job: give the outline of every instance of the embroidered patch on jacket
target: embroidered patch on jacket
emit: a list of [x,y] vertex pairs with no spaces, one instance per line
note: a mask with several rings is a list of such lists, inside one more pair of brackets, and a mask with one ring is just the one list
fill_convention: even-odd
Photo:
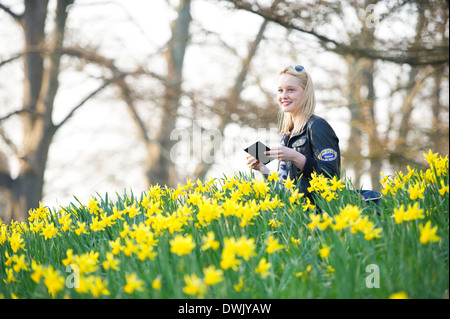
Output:
[[319,153],[318,158],[320,161],[324,161],[327,162],[336,160],[337,156],[337,152],[334,149],[330,148],[326,148],[328,149],[324,149]]

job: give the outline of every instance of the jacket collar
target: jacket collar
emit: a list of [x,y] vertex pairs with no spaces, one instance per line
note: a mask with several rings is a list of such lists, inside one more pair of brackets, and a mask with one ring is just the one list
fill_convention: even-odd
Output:
[[318,117],[318,116],[312,114],[301,131],[290,136],[291,139],[298,136],[305,134],[306,131]]

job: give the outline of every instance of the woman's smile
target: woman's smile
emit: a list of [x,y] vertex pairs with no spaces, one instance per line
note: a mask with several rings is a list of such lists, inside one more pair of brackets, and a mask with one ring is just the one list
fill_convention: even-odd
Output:
[[280,106],[284,112],[290,112],[294,113],[299,110],[303,96],[304,91],[296,77],[289,74],[284,74],[280,76],[278,88],[278,102]]

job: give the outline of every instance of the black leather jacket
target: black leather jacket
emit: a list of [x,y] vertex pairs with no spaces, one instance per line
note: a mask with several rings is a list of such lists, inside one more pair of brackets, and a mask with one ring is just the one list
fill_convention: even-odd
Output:
[[331,178],[335,175],[340,179],[340,170],[341,162],[339,144],[339,140],[331,126],[321,117],[313,115],[308,121],[304,128],[301,132],[291,136],[283,135],[281,142],[281,146],[285,146],[292,148],[306,156],[306,162],[302,171],[292,162],[279,162],[279,167],[280,177],[284,179],[289,175],[291,179],[294,179],[297,183],[300,182],[300,188],[299,192],[303,192],[304,194],[312,199],[307,189],[310,185],[309,182],[311,175],[315,170],[318,174],[322,174],[326,177]]

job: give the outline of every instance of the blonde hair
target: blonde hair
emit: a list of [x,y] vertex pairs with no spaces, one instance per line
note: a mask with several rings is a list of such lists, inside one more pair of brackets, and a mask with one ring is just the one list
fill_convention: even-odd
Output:
[[292,75],[298,78],[300,86],[302,87],[304,91],[302,100],[298,111],[296,114],[294,119],[290,113],[284,113],[280,107],[279,125],[280,133],[283,134],[290,135],[298,133],[302,131],[310,117],[314,114],[316,103],[313,82],[309,74],[304,69],[300,72],[296,71],[294,66],[289,66],[282,69],[279,73],[280,76],[284,74]]

